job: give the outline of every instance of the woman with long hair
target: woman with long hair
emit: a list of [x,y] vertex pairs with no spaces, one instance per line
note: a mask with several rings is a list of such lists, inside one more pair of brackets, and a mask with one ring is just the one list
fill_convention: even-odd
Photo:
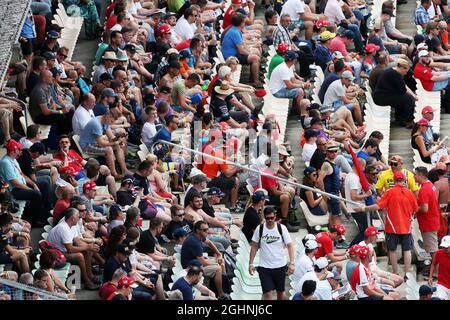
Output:
[[[325,204],[321,195],[319,196],[315,192],[307,190],[302,188],[300,191],[300,196],[305,202],[307,206],[313,215],[321,216],[326,215]],[[311,166],[304,169],[304,175],[302,183],[307,186],[314,188],[317,182],[318,174],[317,170]]]
[[119,225],[112,229],[110,234],[104,254],[104,256],[105,260],[114,255],[116,251],[116,247],[120,244],[126,239],[127,233],[126,229],[124,225]]

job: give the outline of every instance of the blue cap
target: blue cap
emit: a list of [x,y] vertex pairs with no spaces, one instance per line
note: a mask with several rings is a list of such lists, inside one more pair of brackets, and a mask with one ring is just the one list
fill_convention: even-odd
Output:
[[187,59],[191,58],[191,54],[190,52],[186,50],[183,50],[179,52],[179,57],[182,58],[189,58]]
[[285,60],[287,60],[291,61],[299,58],[298,54],[294,51],[288,51],[285,56]]
[[178,239],[184,236],[188,235],[188,233],[184,228],[180,227],[181,228],[178,228],[174,231],[172,235],[173,235],[174,239]]
[[192,104],[196,104],[200,103],[203,99],[203,97],[201,93],[195,93],[195,94],[191,96],[191,102]]
[[109,88],[104,88],[101,93],[102,96],[105,97],[116,97],[117,95],[114,91],[113,89]]
[[58,31],[52,30],[48,32],[47,31],[46,37],[49,39],[56,39],[60,38],[60,33],[56,32]]
[[202,263],[197,259],[193,259],[189,261],[189,267],[195,267],[202,268]]
[[355,35],[353,31],[349,30],[345,30],[342,34],[342,37],[345,37],[350,39],[354,39],[355,37]]
[[425,296],[423,295],[433,294],[431,293],[436,292],[437,288],[435,287],[431,287],[428,285],[422,285],[419,289],[419,296]]
[[43,53],[42,56],[43,57],[47,60],[52,60],[56,59],[56,54],[53,52],[51,51],[47,51]]
[[307,176],[311,174],[312,173],[317,171],[317,169],[311,166],[310,166],[306,168],[305,168],[303,172],[305,176]]
[[258,202],[263,200],[266,201],[268,200],[268,196],[266,192],[263,190],[258,190],[253,193],[252,198],[253,202]]
[[224,197],[225,195],[226,194],[222,192],[219,188],[215,187],[212,187],[208,189],[207,194],[209,196],[215,196]]

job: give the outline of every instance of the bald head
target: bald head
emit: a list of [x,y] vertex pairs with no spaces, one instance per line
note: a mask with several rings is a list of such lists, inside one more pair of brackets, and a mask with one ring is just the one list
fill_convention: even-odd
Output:
[[84,95],[83,95],[81,99],[81,103],[83,107],[89,110],[91,110],[94,108],[96,101],[94,94],[88,93]]
[[43,83],[50,84],[52,82],[53,76],[51,71],[49,70],[45,70],[40,73],[40,78]]

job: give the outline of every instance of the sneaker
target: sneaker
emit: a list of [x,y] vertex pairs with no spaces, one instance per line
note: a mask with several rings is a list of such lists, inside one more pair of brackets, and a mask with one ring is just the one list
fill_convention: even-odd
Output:
[[218,300],[232,300],[230,296],[227,294],[222,295],[224,296],[218,297]]
[[166,291],[165,294],[166,299],[169,300],[183,300],[183,296],[180,290],[176,289],[178,290],[168,291]]

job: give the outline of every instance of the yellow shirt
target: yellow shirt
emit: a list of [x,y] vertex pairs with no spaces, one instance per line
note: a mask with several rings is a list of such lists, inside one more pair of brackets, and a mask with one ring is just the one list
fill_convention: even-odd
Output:
[[[394,174],[391,168],[387,170],[386,170],[381,173],[375,186],[376,190],[382,190],[386,191],[394,186],[394,182],[393,178]],[[413,192],[414,192],[420,189],[415,181],[413,173],[410,171],[405,169],[401,169],[406,178],[407,177],[404,183],[405,187],[406,187]]]

